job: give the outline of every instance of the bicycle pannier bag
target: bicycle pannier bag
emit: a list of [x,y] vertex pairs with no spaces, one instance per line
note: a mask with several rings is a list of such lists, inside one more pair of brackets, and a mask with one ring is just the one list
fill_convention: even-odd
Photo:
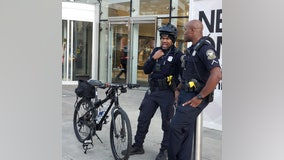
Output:
[[78,85],[76,89],[75,88],[75,92],[78,97],[89,98],[94,98],[95,96],[95,87],[88,83],[87,81],[83,80],[78,80]]

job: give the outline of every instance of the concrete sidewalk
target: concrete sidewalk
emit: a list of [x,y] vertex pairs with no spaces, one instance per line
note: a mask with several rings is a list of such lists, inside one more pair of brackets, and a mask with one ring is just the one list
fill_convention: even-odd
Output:
[[[109,123],[103,126],[102,130],[97,132],[98,136],[100,137],[103,142],[103,144],[94,136],[94,147],[85,154],[82,147],[82,143],[81,143],[76,139],[73,128],[73,119],[74,105],[76,98],[74,91],[77,85],[63,85],[62,88],[62,160],[113,160],[112,152],[110,147],[109,134]],[[136,155],[130,156],[129,160],[154,160],[159,151],[161,139],[162,139],[161,120],[161,115],[158,109],[151,122],[150,128],[145,140],[144,146],[145,154],[140,155]],[[137,124],[137,118],[139,113],[139,109],[138,109],[146,90],[145,88],[141,88],[137,89],[128,89],[127,93],[121,94],[120,97],[120,104],[124,109],[127,113],[131,122],[132,132],[134,138],[136,130]],[[221,160],[221,146],[222,132],[217,130],[207,129],[209,128],[203,128],[202,149],[202,160]],[[104,98],[105,94],[105,90],[99,89],[99,97]]]

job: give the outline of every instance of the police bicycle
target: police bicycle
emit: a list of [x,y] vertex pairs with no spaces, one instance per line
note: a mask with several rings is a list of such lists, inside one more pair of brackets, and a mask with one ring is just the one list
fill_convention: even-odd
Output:
[[[129,118],[127,114],[122,108],[119,103],[119,94],[127,92],[127,88],[131,89],[133,88],[137,88],[140,86],[137,84],[127,84],[103,83],[97,80],[89,80],[87,81],[81,80],[78,81],[78,86],[75,90],[77,97],[75,104],[75,108],[73,118],[73,125],[75,134],[79,142],[83,143],[84,154],[93,147],[93,136],[96,136],[102,144],[102,141],[95,132],[102,130],[102,126],[107,123],[108,113],[111,112],[110,135],[110,142],[111,148],[113,155],[116,160],[127,160],[129,157],[129,150],[131,146],[132,142],[132,133],[131,126]],[[105,98],[99,100],[97,90],[98,88],[107,89]],[[127,151],[127,154],[122,154],[123,149]],[[78,97],[82,98],[78,102]],[[103,105],[105,104],[109,104],[105,107]]]

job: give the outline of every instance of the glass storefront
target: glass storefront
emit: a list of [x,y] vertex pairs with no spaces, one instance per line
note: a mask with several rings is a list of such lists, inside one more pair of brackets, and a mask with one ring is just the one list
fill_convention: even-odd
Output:
[[[170,7],[170,1],[168,0],[118,0],[104,0],[102,3],[102,10],[108,11],[103,13],[102,18],[103,19],[109,17],[129,16],[133,17],[134,16],[152,16],[169,17]],[[189,6],[189,0],[172,0],[172,6],[171,13],[173,17],[179,16],[180,17],[184,16],[188,16]]]
[[[117,82],[138,83],[142,85],[147,86],[148,75],[145,75],[142,69],[143,65],[154,47],[160,45],[158,28],[168,23],[171,23],[178,27],[178,35],[176,45],[183,52],[187,45],[183,41],[183,26],[188,20],[189,0],[172,0],[172,4],[167,0],[115,0],[104,0],[99,3],[100,7],[100,16],[94,18],[99,18],[99,24],[84,21],[64,20],[62,22],[63,29],[62,42],[63,51],[62,62],[62,77],[63,81],[75,81],[79,79],[86,79],[95,77],[92,73],[95,64],[97,71],[96,78],[104,82]],[[98,47],[97,60],[92,59],[92,45],[94,42],[92,38],[92,34],[96,34],[98,38]],[[68,2],[79,3],[94,4],[99,2],[93,0],[71,0]],[[98,26],[98,35],[93,29],[94,25]]]
[[[63,51],[62,60],[62,74],[63,80],[67,80],[69,79],[76,80],[84,78],[82,79],[87,79],[91,78],[92,50],[92,23],[90,22],[74,21],[69,21],[70,26],[68,28],[67,25],[67,20],[63,20],[62,24],[63,26],[62,27],[63,33],[69,33],[69,38],[67,39],[67,34],[63,34],[62,39],[62,47]],[[69,46],[68,44],[69,51],[67,55],[67,40],[68,41]]]
[[98,54],[96,48],[96,43],[98,43],[96,37],[98,37],[97,28],[99,28],[95,24],[96,9],[96,5],[92,4],[88,4],[71,2],[62,2],[62,78],[63,82],[74,82],[80,79],[89,79],[95,76],[95,72],[98,67],[94,65],[94,63]]
[[139,15],[167,15],[169,14],[169,10],[170,2],[169,0],[140,0],[139,9]]

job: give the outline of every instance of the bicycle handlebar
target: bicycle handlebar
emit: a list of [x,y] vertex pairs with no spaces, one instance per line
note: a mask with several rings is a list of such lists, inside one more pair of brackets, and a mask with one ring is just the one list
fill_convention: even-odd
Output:
[[121,84],[115,83],[102,83],[102,82],[98,80],[91,79],[87,81],[89,82],[87,83],[89,83],[94,86],[97,87],[104,89],[108,87],[112,87],[116,88],[115,87],[119,88],[120,87],[124,89],[127,88],[131,89],[134,88],[138,88],[141,86],[138,84],[123,84],[119,83]]
[[138,84],[127,84],[128,88],[132,89],[133,88],[139,88],[141,86]]
[[115,83],[105,83],[106,88],[107,87],[118,88],[124,88],[122,89],[129,88],[130,89],[134,88],[138,88],[141,86],[138,84],[130,84],[132,83],[127,84]]

